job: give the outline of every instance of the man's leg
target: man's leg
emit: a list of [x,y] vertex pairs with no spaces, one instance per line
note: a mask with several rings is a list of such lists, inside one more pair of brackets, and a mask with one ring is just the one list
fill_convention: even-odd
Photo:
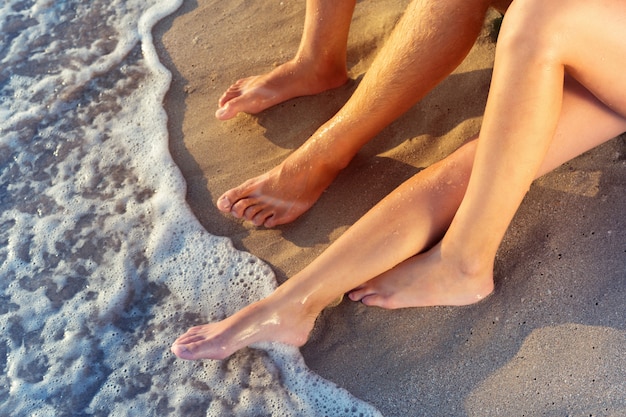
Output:
[[312,206],[324,190],[350,161],[359,149],[383,129],[422,98],[454,69],[465,57],[473,45],[482,26],[490,0],[412,0],[407,9],[351,98],[337,114],[326,123],[300,148],[274,169],[224,193],[218,200],[217,206],[222,211],[266,227],[271,227],[293,221]]
[[274,105],[295,97],[316,94],[339,86],[347,82],[346,51],[349,28],[356,0],[306,0],[306,13],[304,29],[300,45],[295,57],[290,61],[263,75],[254,76],[239,80],[228,89],[219,100],[219,108],[215,114],[218,119],[225,120],[234,117],[240,112],[257,113]]

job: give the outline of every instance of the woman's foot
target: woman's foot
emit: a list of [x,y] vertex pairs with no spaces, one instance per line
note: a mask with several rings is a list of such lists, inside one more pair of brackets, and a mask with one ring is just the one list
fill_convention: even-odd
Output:
[[277,67],[273,70],[266,74],[240,79],[228,88],[218,101],[219,107],[215,115],[219,120],[226,120],[234,117],[240,112],[255,114],[270,107],[295,97],[317,94],[342,85],[348,80],[345,64],[341,66],[316,62],[312,64],[307,63],[299,59],[295,59]]
[[250,305],[222,321],[193,327],[175,341],[171,348],[172,352],[179,358],[188,360],[205,359],[224,359],[240,349],[258,342],[280,342],[295,346],[302,346],[306,342],[315,322],[317,314],[307,314],[302,304],[291,300],[283,301],[278,299],[273,295],[265,299]]
[[490,294],[494,290],[493,276],[491,272],[479,274],[467,274],[442,259],[440,244],[427,252],[408,259],[389,271],[371,280],[349,292],[348,297],[354,301],[361,301],[364,305],[393,309],[413,307],[452,305],[458,306],[476,303]]

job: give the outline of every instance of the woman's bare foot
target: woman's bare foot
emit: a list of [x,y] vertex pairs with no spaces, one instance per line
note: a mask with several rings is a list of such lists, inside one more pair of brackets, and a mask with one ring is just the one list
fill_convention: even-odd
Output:
[[314,150],[315,139],[309,145],[305,145],[297,150],[284,161],[268,172],[245,182],[239,186],[224,193],[217,201],[217,206],[220,211],[231,214],[237,218],[242,218],[258,226],[272,227],[293,221],[310,208],[334,179],[341,169],[345,167],[345,162],[332,163],[330,157],[324,157]]
[[493,277],[491,271],[485,274],[471,275],[466,274],[443,261],[441,255],[439,244],[427,252],[408,259],[389,271],[371,280],[349,292],[348,297],[354,301],[361,301],[364,305],[393,309],[412,307],[451,305],[459,306],[476,303],[490,294],[494,288]]
[[270,107],[295,97],[317,94],[342,85],[348,80],[345,64],[340,66],[321,63],[317,62],[310,64],[298,59],[294,59],[277,67],[273,70],[266,74],[240,79],[228,88],[218,101],[219,107],[215,115],[219,120],[226,120],[234,117],[240,112],[255,114]]
[[207,324],[191,328],[174,342],[171,348],[172,352],[179,358],[188,360],[205,359],[224,359],[238,350],[258,342],[280,342],[298,347],[305,344],[312,329],[316,318],[316,314],[307,314],[301,303],[289,299],[286,303],[278,300],[271,296],[265,299],[247,306],[232,316],[220,322]]

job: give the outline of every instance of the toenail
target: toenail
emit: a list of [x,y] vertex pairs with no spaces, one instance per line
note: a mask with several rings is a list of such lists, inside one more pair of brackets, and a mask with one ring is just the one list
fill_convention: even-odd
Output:
[[222,196],[218,201],[218,207],[221,209],[226,209],[230,210],[232,206],[231,202],[230,201],[227,196]]

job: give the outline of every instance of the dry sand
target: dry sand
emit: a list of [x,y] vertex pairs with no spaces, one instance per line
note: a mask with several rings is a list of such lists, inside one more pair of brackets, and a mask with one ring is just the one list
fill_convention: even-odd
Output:
[[[432,308],[385,311],[346,301],[322,314],[308,344],[301,349],[309,368],[379,408],[385,416],[449,416],[626,415],[626,179],[626,143],[620,137],[536,181],[506,236],[496,262],[496,293],[480,304],[463,308]],[[236,247],[250,252],[270,264],[281,283],[308,263],[381,198],[414,173],[445,156],[478,131],[488,89],[495,46],[489,36],[490,22],[470,55],[460,68],[419,104],[375,138],[354,160],[309,212],[295,222],[272,230],[258,229],[219,213],[213,204],[222,192],[275,166],[303,142],[347,100],[406,5],[407,0],[358,2],[349,39],[348,61],[351,81],[344,86],[317,96],[294,99],[254,116],[244,115],[222,123],[213,117],[218,98],[235,79],[264,72],[290,58],[298,46],[304,17],[304,1],[186,0],[181,9],[158,26],[156,36],[162,60],[173,74],[173,83],[165,102],[169,118],[171,152],[187,180],[189,205],[209,233],[231,237]]]

